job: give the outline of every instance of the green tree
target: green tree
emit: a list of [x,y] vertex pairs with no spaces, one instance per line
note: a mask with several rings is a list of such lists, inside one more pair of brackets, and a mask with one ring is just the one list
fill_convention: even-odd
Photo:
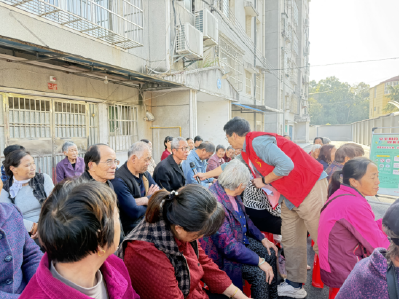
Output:
[[329,77],[318,82],[311,81],[309,85],[310,116],[312,125],[333,124],[347,124],[369,118],[368,115],[369,102],[368,98],[369,94],[369,85],[362,83],[352,86],[349,84],[344,82],[340,82],[338,78],[334,77]]
[[[387,99],[388,97],[390,102],[394,102],[398,104],[399,104],[399,85],[394,85],[396,86],[388,86],[390,93],[387,97]],[[384,112],[390,113],[392,112],[399,111],[398,107],[390,103],[386,103],[388,104],[384,107]]]

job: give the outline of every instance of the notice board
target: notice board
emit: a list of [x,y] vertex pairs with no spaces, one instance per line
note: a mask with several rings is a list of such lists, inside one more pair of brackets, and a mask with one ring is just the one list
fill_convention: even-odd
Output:
[[378,167],[380,183],[379,187],[378,194],[399,196],[399,133],[373,133],[372,138],[370,152],[370,158]]

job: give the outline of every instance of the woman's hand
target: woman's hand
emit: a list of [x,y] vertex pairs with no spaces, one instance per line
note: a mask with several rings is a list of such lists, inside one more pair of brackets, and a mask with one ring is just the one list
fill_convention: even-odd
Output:
[[265,238],[261,241],[263,245],[267,250],[269,255],[271,255],[270,251],[270,247],[271,249],[272,247],[275,252],[276,257],[278,257],[278,249],[274,243],[270,241],[266,238]]
[[[272,267],[266,262],[264,262],[258,267],[265,272],[266,276],[266,283],[267,281],[270,285],[274,277],[274,275]],[[260,264],[262,259],[260,257]]]
[[37,233],[38,227],[38,223],[33,223],[31,231],[30,230],[31,238],[33,239],[37,238],[38,234],[37,235],[38,231]]

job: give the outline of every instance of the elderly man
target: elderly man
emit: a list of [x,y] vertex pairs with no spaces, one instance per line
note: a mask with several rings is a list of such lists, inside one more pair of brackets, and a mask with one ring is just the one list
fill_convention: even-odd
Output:
[[[302,286],[307,279],[307,245],[305,237],[308,231],[315,243],[314,250],[318,254],[318,226],[321,210],[327,198],[327,191],[328,183],[326,179],[327,175],[320,164],[297,145],[281,136],[273,133],[259,132],[251,132],[249,123],[242,118],[236,117],[225,124],[224,129],[228,142],[236,149],[241,150],[242,155],[237,157],[247,165],[253,176],[253,183],[258,188],[264,188],[269,183],[280,193],[282,226],[282,245],[285,250],[287,280],[278,287],[278,295],[295,298],[305,298],[307,294]],[[208,178],[221,175],[224,165],[205,174],[199,174],[200,179]]]
[[226,150],[224,157],[224,160],[226,163],[231,161],[232,160],[234,155],[234,151],[235,151],[232,146],[229,146]]
[[119,162],[116,158],[115,151],[107,145],[98,143],[100,144],[91,145],[85,154],[84,158],[85,166],[85,171],[80,177],[87,180],[93,180],[101,182],[107,184],[110,188],[114,189],[113,185],[110,181],[115,178],[115,173]]
[[[215,169],[222,165],[224,162],[225,164],[224,158],[226,149],[225,148],[223,145],[218,145],[216,148],[216,152],[208,161],[208,165],[206,170],[207,172]],[[218,177],[219,176],[214,177],[217,179]]]
[[[182,164],[182,168],[186,178],[186,184],[197,184],[198,182],[193,177],[193,171],[189,163],[194,163],[196,171],[203,174],[206,170],[207,164],[207,160],[212,156],[215,150],[215,146],[209,142],[202,142],[196,150],[190,152],[187,159]],[[208,179],[200,182],[202,186],[208,187],[213,181],[212,179]]]
[[118,204],[120,212],[120,216],[125,236],[140,223],[146,211],[149,199],[159,188],[147,170],[152,158],[149,146],[146,142],[139,141],[133,144],[128,151],[128,161],[120,167],[116,172],[115,179],[111,180],[115,190],[118,200]]
[[177,137],[172,140],[171,145],[172,154],[158,164],[154,171],[154,181],[158,184],[160,188],[164,188],[168,191],[177,191],[181,187],[185,185],[186,179],[182,168],[181,163],[186,160],[189,154],[189,147],[185,139],[181,137]]
[[186,140],[190,149],[190,151],[191,151],[195,148],[193,139],[191,138],[187,138]]

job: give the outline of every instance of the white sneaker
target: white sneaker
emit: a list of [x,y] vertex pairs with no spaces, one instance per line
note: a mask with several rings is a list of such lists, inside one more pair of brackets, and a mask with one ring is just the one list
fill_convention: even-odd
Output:
[[283,282],[277,287],[279,296],[284,296],[293,298],[302,299],[306,297],[307,295],[307,293],[304,288],[295,288],[286,282],[286,280]]

